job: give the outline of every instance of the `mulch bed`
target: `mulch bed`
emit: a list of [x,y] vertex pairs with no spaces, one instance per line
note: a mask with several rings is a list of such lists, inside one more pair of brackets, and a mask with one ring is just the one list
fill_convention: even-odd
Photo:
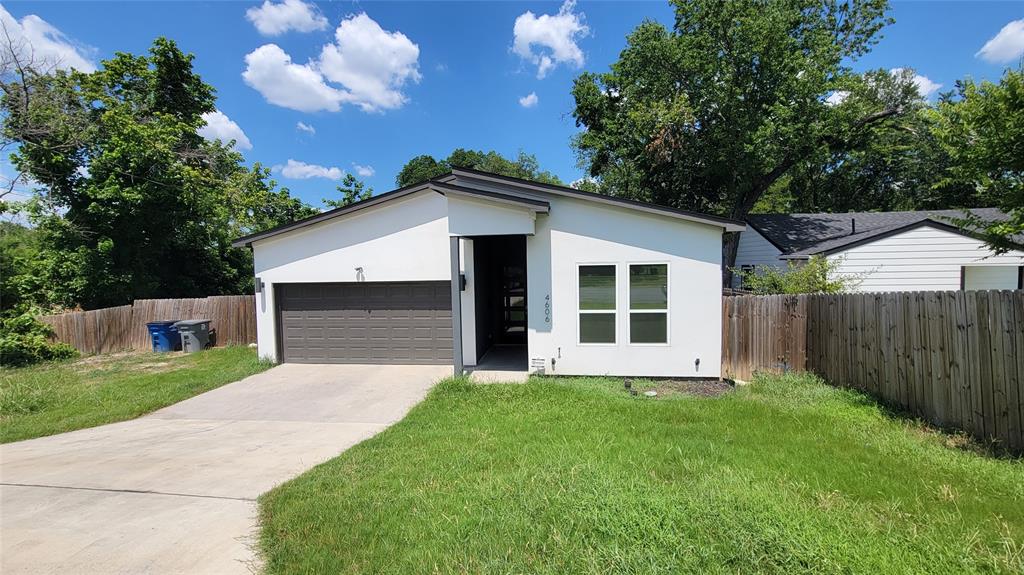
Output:
[[654,390],[658,393],[653,399],[683,395],[705,397],[715,397],[733,391],[734,387],[728,381],[712,379],[704,380],[658,380],[632,381],[633,387],[641,397],[644,391]]

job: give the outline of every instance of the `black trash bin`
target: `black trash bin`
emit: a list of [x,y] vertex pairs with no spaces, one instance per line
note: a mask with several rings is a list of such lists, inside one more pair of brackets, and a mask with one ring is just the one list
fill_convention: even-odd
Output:
[[180,321],[174,324],[180,334],[182,350],[187,353],[198,352],[211,346],[211,339],[210,326],[211,320],[207,319],[200,319],[196,320],[186,320]]

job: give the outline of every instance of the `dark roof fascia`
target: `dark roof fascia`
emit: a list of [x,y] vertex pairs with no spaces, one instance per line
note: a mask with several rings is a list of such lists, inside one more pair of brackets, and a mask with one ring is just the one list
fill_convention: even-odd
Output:
[[465,187],[435,181],[431,183],[431,188],[441,193],[467,197],[476,197],[491,201],[513,205],[519,207],[524,207],[536,213],[547,213],[551,210],[549,202],[491,191]]
[[778,244],[767,234],[755,224],[749,220],[746,221],[746,225],[753,229],[774,247],[779,250],[781,255],[786,255],[787,251]]
[[309,217],[235,239],[232,243],[232,247],[246,247],[251,246],[252,242],[264,239],[297,229],[323,222],[340,216],[355,212],[422,191],[429,190],[432,182],[428,181],[415,184],[394,190],[345,206],[317,214]]
[[745,230],[746,226],[743,222],[722,217],[668,207],[655,204],[574,189],[569,187],[530,181],[524,179],[490,173],[469,168],[453,167],[451,175],[437,178],[441,181],[456,179],[461,174],[467,177],[493,181],[500,183],[505,183],[539,191],[612,205],[630,207],[638,210],[687,220],[723,228],[727,231],[738,232]]

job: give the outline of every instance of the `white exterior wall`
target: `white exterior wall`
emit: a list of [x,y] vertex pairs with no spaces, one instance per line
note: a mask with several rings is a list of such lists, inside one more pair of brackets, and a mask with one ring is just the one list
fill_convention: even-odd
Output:
[[[551,214],[540,214],[530,220],[537,233],[527,236],[528,338],[529,357],[542,360],[546,373],[580,375],[689,376],[718,377],[720,373],[721,307],[721,228],[574,199],[550,196]],[[285,283],[379,281],[445,281],[450,279],[449,198],[433,192],[424,192],[252,244],[256,274],[266,286],[256,299],[259,356],[276,359],[274,284]],[[629,263],[667,263],[669,271],[669,343],[657,345],[628,343],[628,267]],[[617,343],[608,345],[578,344],[577,265],[591,263],[617,265]],[[462,295],[464,361],[468,366],[475,364],[473,241],[462,239],[460,259],[468,284]],[[523,226],[522,211],[515,212],[513,220]]]
[[[721,228],[618,208],[606,207],[581,200],[551,197],[551,214],[537,219],[535,236],[527,237],[528,327],[529,358],[543,361],[546,373],[568,375],[690,376],[713,377],[720,376],[721,330]],[[669,275],[669,344],[635,345],[628,343],[628,267],[630,263],[668,263]],[[615,345],[578,344],[577,268],[578,264],[615,264],[617,268],[617,335]]]
[[534,234],[535,213],[525,209],[482,200],[454,197],[448,196],[449,234],[461,236]]
[[[430,281],[449,280],[451,275],[446,197],[433,192],[422,192],[348,215],[253,243],[255,275],[266,285],[256,297],[258,351],[260,356],[276,360],[275,306],[273,285],[279,283],[381,281]],[[361,275],[355,270],[362,267]]]
[[[1015,274],[1016,266],[1024,265],[1024,252],[1014,251],[996,257],[980,240],[942,229],[929,226],[922,226],[829,256],[833,260],[840,260],[835,273],[862,279],[854,291],[866,292],[954,290],[960,289],[961,266],[1012,266]],[[1013,284],[1003,289],[1016,289],[1016,275]]]
[[[782,253],[753,227],[748,226],[746,231],[740,233],[735,263],[735,267],[738,269],[745,265],[758,266],[768,266],[785,269],[787,264],[778,258]],[[733,275],[733,287],[738,289],[740,281],[739,276]]]

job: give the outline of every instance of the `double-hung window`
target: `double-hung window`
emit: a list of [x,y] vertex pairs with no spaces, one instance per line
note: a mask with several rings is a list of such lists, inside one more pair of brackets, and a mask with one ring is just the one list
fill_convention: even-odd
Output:
[[616,340],[616,266],[612,264],[603,265],[578,265],[578,304],[579,344],[614,344]]
[[668,264],[630,264],[629,269],[629,339],[631,344],[668,344]]

